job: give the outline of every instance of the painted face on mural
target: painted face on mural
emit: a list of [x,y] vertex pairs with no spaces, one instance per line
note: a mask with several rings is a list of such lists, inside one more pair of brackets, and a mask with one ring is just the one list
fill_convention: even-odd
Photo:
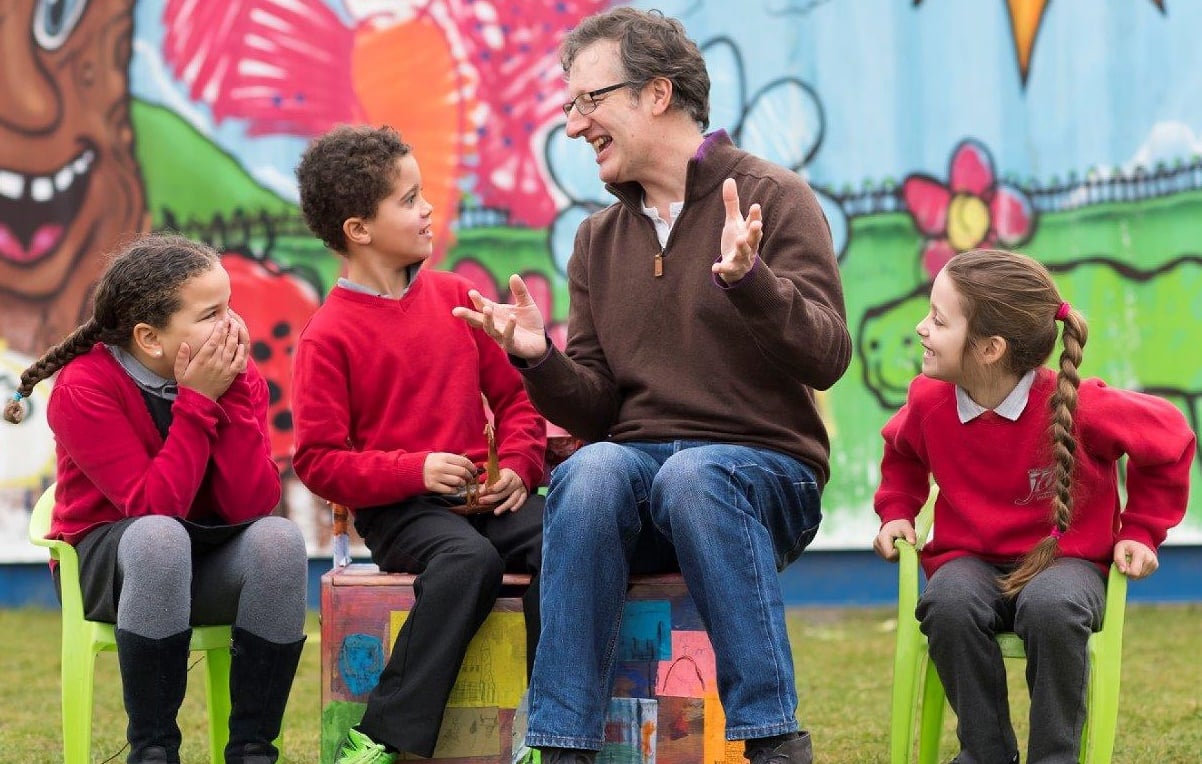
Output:
[[104,266],[101,254],[121,236],[144,228],[145,202],[140,174],[134,157],[127,70],[131,53],[133,0],[33,0],[10,4],[0,17],[0,325],[9,346],[32,355],[57,341],[78,324],[86,306],[90,289]]
[[[647,118],[637,104],[632,103],[630,89],[618,88],[595,98],[595,110],[583,115],[577,107],[568,112],[566,135],[587,141],[593,148],[601,180],[608,183],[639,181],[642,164],[653,148],[641,146],[650,132]],[[568,98],[575,98],[578,105],[587,99],[579,96],[624,82],[626,76],[620,60],[619,43],[611,40],[600,40],[581,50],[574,60],[568,74]]]

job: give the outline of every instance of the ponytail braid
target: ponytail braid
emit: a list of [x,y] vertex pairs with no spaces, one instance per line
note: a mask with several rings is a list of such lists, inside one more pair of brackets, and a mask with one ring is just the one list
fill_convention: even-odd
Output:
[[1063,318],[1064,326],[1062,335],[1063,349],[1060,355],[1055,391],[1050,399],[1052,450],[1054,459],[1053,474],[1055,492],[1052,499],[1052,532],[1023,558],[1016,569],[1000,579],[1003,594],[1013,598],[1036,575],[1051,565],[1059,554],[1059,539],[1068,531],[1072,516],[1072,475],[1074,470],[1076,442],[1073,432],[1073,416],[1077,405],[1080,380],[1078,370],[1083,358],[1083,348],[1087,342],[1088,329],[1084,318],[1076,311],[1068,308]]
[[33,388],[41,381],[51,376],[74,358],[88,351],[102,336],[102,327],[92,317],[32,364],[21,374],[19,386],[13,396],[6,404],[4,410],[4,419],[11,423],[19,424],[25,416],[25,407],[22,402],[31,396]]

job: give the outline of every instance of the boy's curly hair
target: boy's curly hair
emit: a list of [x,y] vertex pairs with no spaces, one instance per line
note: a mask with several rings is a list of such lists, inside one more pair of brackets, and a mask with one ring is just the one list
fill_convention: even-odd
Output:
[[302,214],[309,229],[332,250],[345,254],[348,244],[342,227],[346,220],[353,217],[373,218],[380,202],[393,192],[396,179],[396,160],[410,153],[411,148],[392,127],[381,127],[341,125],[314,140],[304,152],[296,169]]

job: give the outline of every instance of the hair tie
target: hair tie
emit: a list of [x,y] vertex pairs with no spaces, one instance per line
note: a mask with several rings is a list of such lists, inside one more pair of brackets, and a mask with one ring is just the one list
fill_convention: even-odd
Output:
[[1054,526],[1050,534],[1051,538],[1057,540],[1061,539],[1065,531],[1062,531],[1058,526]]
[[1055,320],[1063,322],[1068,316],[1072,307],[1069,302],[1065,301],[1061,302],[1055,314]]
[[15,391],[12,396],[12,400],[19,403],[24,397],[20,391]]

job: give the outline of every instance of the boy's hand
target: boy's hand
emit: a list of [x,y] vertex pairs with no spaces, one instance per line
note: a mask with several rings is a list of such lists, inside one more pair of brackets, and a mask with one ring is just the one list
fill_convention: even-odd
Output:
[[916,535],[914,527],[911,521],[903,519],[897,519],[883,524],[873,544],[874,550],[879,556],[888,561],[896,561],[900,556],[893,542],[897,539],[903,539],[912,544],[916,544]]
[[227,390],[235,378],[246,366],[248,346],[238,341],[239,335],[237,327],[231,319],[225,318],[215,324],[209,336],[194,354],[189,343],[182,343],[178,350],[174,368],[176,383],[183,387],[188,387],[215,401]]
[[476,480],[476,465],[465,456],[442,452],[432,452],[426,457],[423,467],[423,479],[425,487],[428,491],[439,494],[454,494],[466,486],[468,482]]
[[1119,570],[1131,579],[1136,580],[1149,576],[1158,569],[1158,557],[1154,551],[1140,542],[1129,540],[1121,540],[1114,546],[1113,559]]
[[482,484],[479,499],[480,505],[488,505],[500,502],[493,510],[494,515],[501,515],[508,511],[515,511],[523,505],[528,495],[528,491],[521,479],[511,468],[501,468],[497,482],[486,490]]

